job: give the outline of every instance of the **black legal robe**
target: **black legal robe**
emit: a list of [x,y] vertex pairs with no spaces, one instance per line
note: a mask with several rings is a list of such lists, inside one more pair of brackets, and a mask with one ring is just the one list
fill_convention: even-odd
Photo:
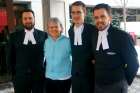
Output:
[[33,34],[36,41],[36,44],[29,43],[26,45],[23,44],[24,39],[25,35],[25,31],[23,30],[17,31],[13,33],[10,35],[10,39],[8,45],[7,51],[8,53],[7,57],[8,61],[8,66],[11,72],[12,72],[13,78],[14,83],[15,93],[30,93],[31,90],[32,92],[33,93],[42,93],[44,74],[43,60],[44,56],[43,50],[44,46],[45,39],[47,38],[47,34],[46,33],[36,29],[35,28]]
[[95,58],[94,57],[92,53],[92,43],[91,39],[93,31],[94,31],[94,27],[92,25],[88,24],[86,24],[85,22],[84,27],[82,34],[82,45],[74,45],[74,26],[72,26],[69,30],[69,35],[71,44],[72,54],[72,93],[93,93],[94,87],[94,66],[91,61]]

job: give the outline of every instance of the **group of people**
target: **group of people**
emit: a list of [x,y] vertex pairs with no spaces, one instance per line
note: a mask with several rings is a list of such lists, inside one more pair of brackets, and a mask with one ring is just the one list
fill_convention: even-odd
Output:
[[70,8],[70,12],[72,20],[72,25],[68,32],[70,37],[63,36],[61,33],[63,32],[63,28],[62,24],[58,18],[54,17],[49,19],[47,23],[47,31],[41,31],[34,28],[35,22],[35,16],[33,11],[29,9],[25,9],[21,14],[22,19],[23,29],[14,32],[10,34],[10,37],[7,50],[8,52],[8,67],[12,74],[13,78],[12,77],[15,93],[69,93],[71,87],[72,93],[127,93],[128,87],[132,82],[137,72],[139,66],[137,58],[137,55],[132,38],[124,31],[111,25],[112,16],[111,11],[111,7],[107,4],[102,3],[95,6],[92,12],[95,25],[88,24],[84,22],[86,14],[86,5],[81,1],[77,1],[72,3]]

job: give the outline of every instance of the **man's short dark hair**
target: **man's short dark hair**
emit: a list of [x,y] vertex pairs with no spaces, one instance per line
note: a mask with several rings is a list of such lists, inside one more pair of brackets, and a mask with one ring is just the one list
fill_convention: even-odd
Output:
[[30,9],[25,9],[21,11],[21,18],[24,12],[31,12],[35,18],[35,16],[34,11]]
[[86,8],[86,5],[81,1],[77,1],[73,3],[72,2],[70,9],[71,11],[72,6],[80,6],[84,8]]
[[112,15],[111,6],[107,5],[109,4],[102,3],[97,5],[93,8],[93,12],[98,9],[105,9],[110,16]]

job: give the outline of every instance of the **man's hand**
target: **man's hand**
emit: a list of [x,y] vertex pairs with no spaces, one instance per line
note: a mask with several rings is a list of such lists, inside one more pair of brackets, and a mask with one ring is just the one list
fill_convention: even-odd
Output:
[[95,60],[92,60],[92,64],[95,64]]

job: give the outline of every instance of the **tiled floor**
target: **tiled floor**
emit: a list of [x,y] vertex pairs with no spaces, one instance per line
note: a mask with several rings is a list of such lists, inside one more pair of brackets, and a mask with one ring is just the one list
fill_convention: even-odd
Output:
[[11,82],[8,83],[0,84],[0,93],[14,93],[14,90]]
[[129,89],[128,93],[140,93],[140,77],[136,77],[138,78],[135,78],[133,83],[132,84],[129,88]]
[[[133,84],[129,87],[129,92],[127,93],[140,93],[140,77],[136,77],[134,80]],[[12,84],[10,81],[9,83],[1,84],[0,85],[0,93],[14,93],[14,88],[13,90]]]

